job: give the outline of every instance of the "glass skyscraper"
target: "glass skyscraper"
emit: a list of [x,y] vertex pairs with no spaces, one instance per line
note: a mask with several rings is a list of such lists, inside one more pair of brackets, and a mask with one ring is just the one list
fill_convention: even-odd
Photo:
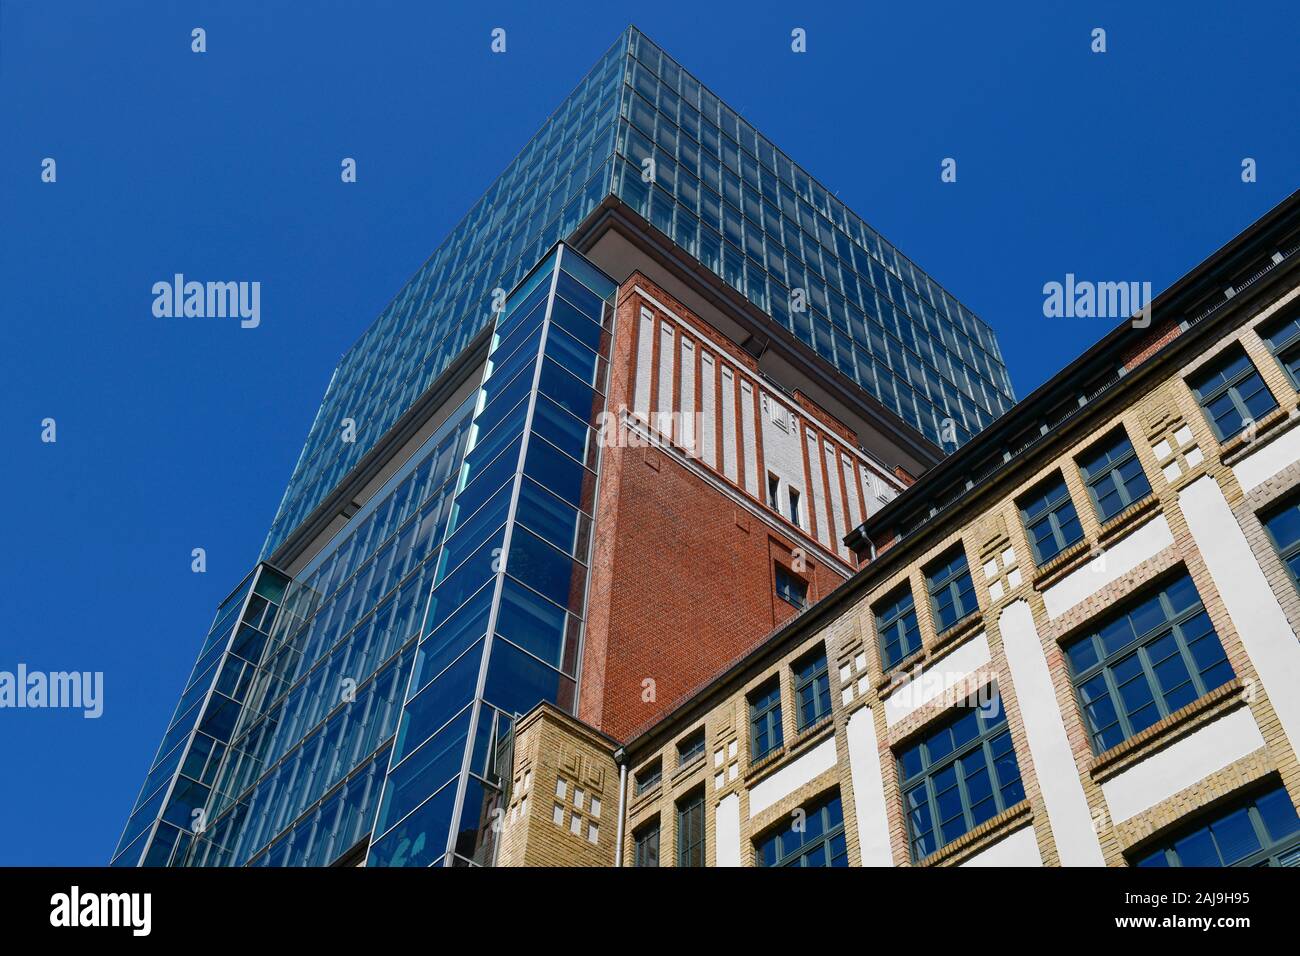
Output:
[[[254,571],[221,605],[114,854],[113,865],[485,865],[493,860],[493,828],[514,719],[542,700],[576,710],[601,457],[595,426],[604,409],[618,283],[569,243],[599,206],[617,201],[842,376],[937,444],[948,421],[963,440],[1009,407],[1013,396],[993,332],[638,31],[627,29],[335,369]],[[479,347],[484,355],[418,440],[386,450],[399,425]],[[340,489],[385,454],[392,459],[363,499],[344,506],[308,545],[294,543]],[[339,440],[345,418],[355,423],[356,441]]]

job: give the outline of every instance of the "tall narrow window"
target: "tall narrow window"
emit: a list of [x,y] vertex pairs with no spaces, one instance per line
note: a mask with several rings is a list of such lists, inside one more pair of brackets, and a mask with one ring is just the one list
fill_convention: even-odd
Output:
[[1108,617],[1090,633],[1064,647],[1070,672],[1095,754],[1100,753],[1137,734],[1168,715],[1233,678],[1235,674],[1190,577],[1185,572],[1121,613]]
[[1290,502],[1264,519],[1264,524],[1283,563],[1295,583],[1300,586],[1300,497]]
[[1277,407],[1277,403],[1243,349],[1239,344],[1228,348],[1207,365],[1188,378],[1188,384],[1205,413],[1207,420],[1219,441],[1226,441],[1242,431],[1249,422],[1257,421]]
[[813,652],[795,662],[792,669],[793,673],[798,729],[802,731],[830,714],[831,704],[828,663],[824,646],[820,646]]
[[1104,523],[1150,493],[1151,488],[1131,442],[1122,428],[1105,438],[1079,461],[1080,472],[1086,485],[1099,521]]
[[964,549],[959,545],[929,566],[926,573],[927,583],[936,630],[941,633],[979,609]]
[[659,867],[660,837],[660,823],[657,816],[653,821],[644,825],[635,831],[633,835],[635,851],[634,856],[634,862],[636,867]]
[[1037,564],[1044,565],[1083,538],[1083,531],[1063,477],[1057,473],[1020,500],[1018,506]]
[[705,867],[704,794],[702,788],[677,803],[677,867]]
[[749,700],[750,722],[750,762],[756,762],[783,745],[782,715],[779,679],[774,679],[750,695]]
[[804,527],[801,510],[801,506],[800,493],[792,487],[788,489],[789,512],[788,516],[791,522],[800,528]]
[[769,472],[767,477],[768,487],[768,505],[774,511],[781,513],[781,508],[779,492],[780,487],[780,483],[779,479],[776,475]]
[[921,641],[912,592],[906,584],[873,608],[883,669],[888,670],[920,649]]

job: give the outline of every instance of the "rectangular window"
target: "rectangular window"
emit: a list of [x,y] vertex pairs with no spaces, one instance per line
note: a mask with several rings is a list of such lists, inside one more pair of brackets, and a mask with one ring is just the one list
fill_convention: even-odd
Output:
[[654,820],[635,831],[633,835],[634,843],[634,865],[638,867],[659,867],[660,827],[659,820],[656,816]]
[[788,517],[791,522],[800,528],[804,527],[802,519],[800,493],[794,488],[788,488],[789,512]]
[[1104,752],[1235,677],[1234,673],[1191,579],[1185,572],[1122,613],[1110,616],[1088,634],[1064,647],[1071,677],[1095,754]]
[[1058,473],[1041,484],[1017,503],[1037,564],[1042,566],[1083,538],[1083,531],[1063,477]]
[[897,759],[912,858],[918,861],[1024,799],[1024,790],[1005,712],[998,695],[982,706],[969,701],[951,718],[899,753]]
[[677,746],[678,760],[678,766],[682,768],[705,753],[705,731],[703,727],[679,741]]
[[1080,472],[1086,485],[1099,521],[1104,523],[1131,505],[1150,494],[1151,488],[1131,442],[1122,427],[1103,440],[1079,461]]
[[1265,385],[1258,372],[1239,344],[1229,348],[1188,379],[1188,384],[1219,441],[1223,442],[1241,432],[1249,422],[1257,421],[1277,407],[1276,401]]
[[635,794],[639,796],[649,791],[660,783],[662,776],[662,760],[657,760],[636,773]]
[[807,606],[807,599],[808,583],[795,575],[778,563],[775,567],[775,588],[777,596],[786,602],[802,610]]
[[831,714],[831,704],[828,663],[824,646],[796,662],[793,666],[794,691],[797,708],[797,723],[800,732]]
[[874,613],[883,668],[888,670],[920,649],[921,641],[912,592],[909,586],[905,585],[873,609]]
[[1264,525],[1283,563],[1288,570],[1293,581],[1300,585],[1300,498],[1296,498],[1264,519]]
[[936,631],[941,633],[979,609],[964,549],[959,545],[928,567],[926,572],[927,584]]
[[1260,331],[1261,337],[1289,376],[1293,387],[1300,388],[1300,309],[1292,308],[1288,313],[1262,327]]
[[758,841],[755,847],[755,863],[761,867],[846,867],[848,862],[840,794],[836,791],[832,796],[802,809],[804,813],[798,818],[792,813],[792,820]]
[[703,790],[699,790],[683,799],[677,803],[677,867],[705,867],[704,796]]
[[779,479],[776,475],[769,472],[767,477],[768,487],[768,505],[774,511],[781,513],[779,493],[780,484]]
[[750,728],[750,761],[756,762],[783,745],[782,714],[779,679],[775,679],[749,696]]
[[1145,867],[1300,867],[1300,819],[1286,790],[1279,782],[1263,791],[1218,810],[1145,851],[1134,865]]

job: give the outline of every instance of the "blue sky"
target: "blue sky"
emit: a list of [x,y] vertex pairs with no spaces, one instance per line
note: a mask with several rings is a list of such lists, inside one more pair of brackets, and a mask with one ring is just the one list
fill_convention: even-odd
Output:
[[[0,669],[103,671],[104,716],[91,721],[72,711],[0,710],[0,864],[96,864],[107,862],[215,606],[253,563],[335,362],[629,21],[645,31],[997,330],[1018,396],[1023,396],[1104,333],[1108,321],[1042,318],[1043,284],[1072,272],[1082,278],[1149,281],[1158,292],[1300,185],[1294,7],[1279,1],[1240,7],[1194,3],[820,4],[587,2],[438,4],[376,0],[67,3],[7,0],[0,4],[0,286],[4,531]],[[153,318],[151,285],[176,273],[262,282],[262,324]],[[340,184],[341,157],[358,158],[358,183]],[[791,28],[807,29],[808,53],[790,53]],[[208,53],[190,52],[192,27],[207,29]],[[1091,28],[1107,29],[1107,53],[1090,53]],[[491,54],[489,32],[507,29],[507,54]],[[957,183],[940,183],[942,158],[957,159]],[[190,572],[192,548],[206,548],[208,573]],[[1258,182],[1241,183],[1242,158],[1257,160]],[[56,158],[57,183],[40,182],[43,158]],[[57,443],[40,441],[44,418],[57,420]]]

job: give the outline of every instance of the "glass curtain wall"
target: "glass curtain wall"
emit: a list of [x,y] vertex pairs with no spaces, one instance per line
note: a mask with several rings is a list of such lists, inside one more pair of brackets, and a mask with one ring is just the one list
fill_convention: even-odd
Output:
[[489,865],[493,860],[492,820],[501,798],[497,759],[517,717],[544,699],[574,711],[599,456],[595,425],[603,409],[616,284],[572,250],[559,244],[508,298],[496,326],[483,385],[476,398],[474,419],[398,728],[367,866]]

